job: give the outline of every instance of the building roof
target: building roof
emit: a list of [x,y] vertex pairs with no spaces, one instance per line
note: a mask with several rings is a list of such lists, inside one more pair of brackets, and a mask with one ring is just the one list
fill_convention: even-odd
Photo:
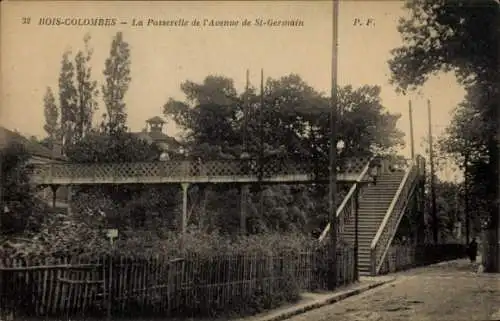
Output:
[[[22,145],[26,148],[27,152],[33,156],[44,157],[42,158],[52,159],[53,155],[52,151],[48,148],[38,143],[32,141],[28,139],[20,134],[10,130],[1,126],[0,127],[0,147],[3,148],[10,144],[14,142],[18,143]],[[55,157],[58,159],[64,159],[61,155],[60,157]]]
[[167,122],[160,117],[158,116],[156,116],[151,118],[145,121],[148,123],[154,123],[163,124]]
[[161,132],[137,132],[132,134],[136,135],[139,138],[147,141],[151,144],[154,143],[161,147],[163,150],[167,145],[171,148],[177,148],[181,146],[181,144],[173,137],[167,135]]

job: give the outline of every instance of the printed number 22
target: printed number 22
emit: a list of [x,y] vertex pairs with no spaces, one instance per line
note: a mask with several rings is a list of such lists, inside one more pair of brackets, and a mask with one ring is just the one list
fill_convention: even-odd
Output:
[[31,18],[29,17],[22,17],[22,24],[30,24],[30,22]]

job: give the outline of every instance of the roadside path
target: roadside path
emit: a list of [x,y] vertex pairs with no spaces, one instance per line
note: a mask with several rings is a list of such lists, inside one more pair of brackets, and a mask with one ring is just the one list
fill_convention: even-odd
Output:
[[473,266],[465,260],[459,260],[437,266],[421,268],[395,274],[396,280],[390,283],[330,305],[287,319],[291,321],[345,321],[448,321],[497,320],[500,307],[500,275],[484,274],[476,273],[477,266]]

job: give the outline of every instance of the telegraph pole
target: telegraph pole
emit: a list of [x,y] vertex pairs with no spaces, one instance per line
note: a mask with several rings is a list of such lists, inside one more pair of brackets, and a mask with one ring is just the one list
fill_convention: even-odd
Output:
[[412,161],[415,157],[414,148],[414,135],[413,126],[412,107],[411,100],[409,100],[409,112],[410,130],[410,135],[411,153],[411,157]]
[[433,233],[434,243],[437,244],[438,242],[438,238],[439,224],[437,215],[436,202],[435,179],[434,165],[433,144],[432,130],[431,111],[431,107],[430,100],[427,100],[428,110],[428,124],[429,128],[428,130],[429,148],[430,168],[430,172],[431,178],[430,176],[431,199],[431,213],[433,220]]
[[336,170],[337,156],[336,144],[337,138],[337,115],[338,111],[337,82],[338,43],[338,26],[339,4],[339,0],[333,0],[332,41],[332,54],[331,95],[330,118],[330,131],[329,170],[329,218],[330,228],[329,267],[328,290],[334,290],[336,286],[337,276],[336,244],[337,242],[337,223],[336,219],[337,205],[336,199],[337,189],[337,168]]
[[248,152],[248,127],[249,99],[249,71],[247,68],[246,73],[246,78],[245,95],[243,105],[244,103],[244,129],[243,133],[244,137],[243,138],[244,152]]
[[3,193],[3,166],[3,159],[4,151],[6,147],[4,146],[0,146],[0,232],[4,232],[3,231],[2,221],[4,212]]
[[260,92],[261,90],[260,99],[260,104],[259,123],[260,123],[259,127],[260,135],[259,133],[260,138],[259,155],[259,177],[260,203],[259,207],[262,214],[263,212],[263,189],[262,180],[264,173],[264,129],[263,127],[264,123],[263,118],[264,120],[263,112],[264,114],[264,76],[263,69],[261,69],[261,73]]
[[264,127],[263,129],[264,124],[263,120],[264,116],[263,117],[264,109],[264,76],[263,69],[261,69],[261,73],[260,92],[261,90],[260,99],[260,108],[259,119],[260,141],[259,156],[261,164],[260,163],[261,179],[263,175],[264,153]]

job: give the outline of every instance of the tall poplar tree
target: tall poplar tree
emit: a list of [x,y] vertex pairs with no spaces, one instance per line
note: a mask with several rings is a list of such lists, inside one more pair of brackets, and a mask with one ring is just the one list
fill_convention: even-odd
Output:
[[77,117],[77,103],[76,105],[77,97],[76,98],[77,92],[74,82],[75,70],[73,63],[70,59],[71,51],[65,51],[63,54],[59,79],[59,102],[61,113],[61,132],[63,148],[63,151],[70,145],[75,142],[75,132]]
[[91,79],[91,68],[89,65],[92,57],[93,51],[89,46],[89,42],[91,38],[89,34],[85,34],[84,41],[85,46],[83,51],[81,50],[78,52],[75,58],[76,80],[76,102],[77,106],[76,110],[76,130],[75,135],[77,139],[83,138],[87,132],[91,129],[92,125],[93,114],[97,108],[97,104],[96,97],[98,93],[97,86],[97,82]]
[[105,85],[102,86],[103,97],[105,104],[107,113],[104,120],[104,128],[107,132],[112,133],[125,130],[127,117],[126,110],[126,105],[124,101],[124,97],[131,81],[130,72],[130,53],[129,44],[124,41],[122,32],[118,32],[113,39],[111,45],[110,54],[105,63],[105,68],[103,72],[106,80]]
[[44,112],[45,122],[44,129],[48,135],[49,148],[53,148],[53,142],[59,138],[59,112],[52,89],[49,87],[47,87],[46,92],[44,96]]

